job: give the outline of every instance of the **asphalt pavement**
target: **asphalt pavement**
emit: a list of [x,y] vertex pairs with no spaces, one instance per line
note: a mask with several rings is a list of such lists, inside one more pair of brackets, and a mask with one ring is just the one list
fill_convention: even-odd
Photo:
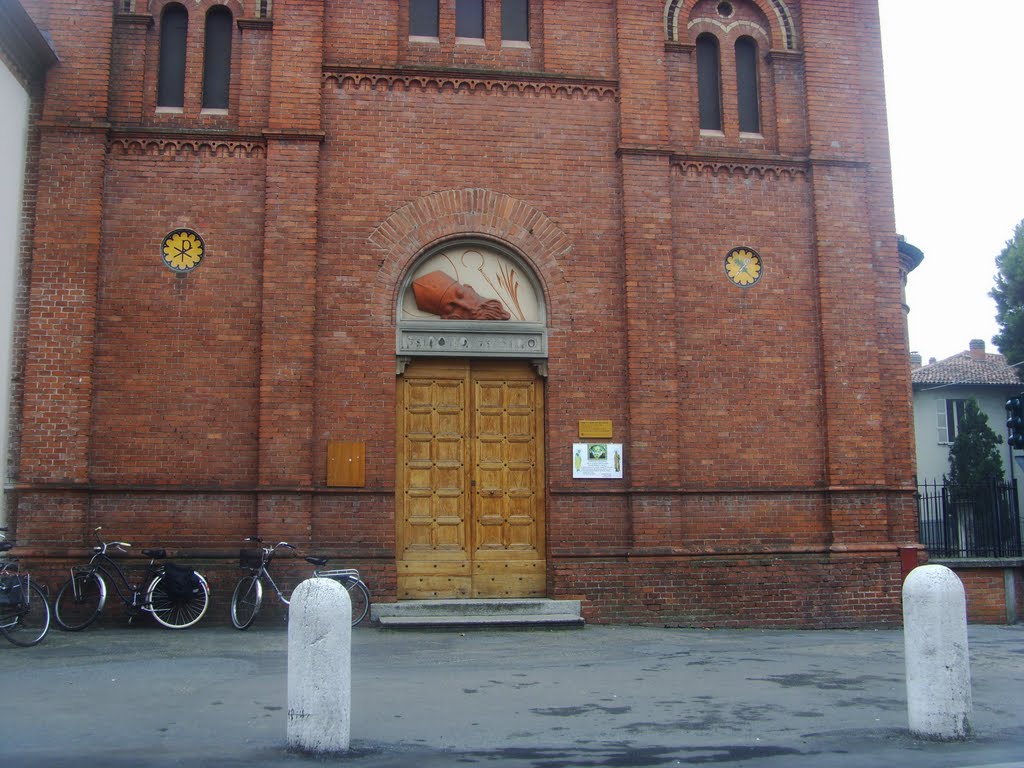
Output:
[[147,766],[354,766],[370,768],[437,768],[451,766],[507,766],[518,768],[725,766],[822,768],[889,765],[911,768],[1024,767],[1024,626],[970,626],[974,736],[968,741],[948,743],[917,739],[908,732],[901,630],[810,631],[709,630],[614,626],[552,631],[481,630],[469,632],[388,631],[362,626],[353,631],[351,749],[340,756],[316,757],[287,751],[287,630],[282,620],[260,617],[248,632],[217,625],[172,632],[149,624],[127,627],[112,621],[76,634],[53,629],[41,645],[24,650],[0,642],[0,764],[10,767],[97,766],[112,768]]

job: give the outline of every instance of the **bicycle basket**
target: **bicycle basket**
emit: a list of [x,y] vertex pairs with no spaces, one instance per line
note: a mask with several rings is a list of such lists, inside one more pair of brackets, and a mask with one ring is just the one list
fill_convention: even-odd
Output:
[[28,587],[29,577],[20,575],[5,575],[0,577],[0,607],[10,607],[21,606],[26,602],[29,586]]
[[242,548],[240,551],[239,563],[241,568],[259,569],[264,563],[264,550],[259,548],[251,549]]

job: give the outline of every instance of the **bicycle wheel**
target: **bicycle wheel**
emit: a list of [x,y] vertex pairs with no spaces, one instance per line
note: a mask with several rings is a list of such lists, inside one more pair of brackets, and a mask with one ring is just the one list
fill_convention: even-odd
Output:
[[352,626],[358,625],[368,615],[370,608],[370,596],[368,588],[361,580],[356,579],[344,583],[351,597],[352,617]]
[[209,602],[209,589],[206,581],[200,574],[196,573],[200,588],[196,590],[187,598],[176,598],[169,594],[163,585],[163,578],[159,575],[154,578],[147,589],[145,604],[150,607],[153,617],[159,624],[172,629],[182,629],[194,625],[205,615]]
[[232,595],[230,609],[232,623],[235,628],[241,630],[247,629],[251,625],[260,609],[262,600],[262,584],[258,575],[249,575],[240,579]]
[[85,572],[75,575],[62,585],[54,601],[54,617],[59,628],[66,631],[79,631],[92,624],[104,608],[107,591],[106,582],[97,572]]
[[50,621],[50,609],[45,590],[34,581],[30,581],[29,598],[27,603],[5,614],[0,620],[0,630],[12,644],[23,647],[30,647],[40,642],[48,632]]

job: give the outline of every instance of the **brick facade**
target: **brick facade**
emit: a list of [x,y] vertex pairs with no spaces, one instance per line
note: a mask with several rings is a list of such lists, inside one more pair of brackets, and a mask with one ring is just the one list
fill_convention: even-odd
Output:
[[[226,114],[201,110],[204,0],[189,5],[185,107],[175,112],[156,107],[162,1],[117,13],[109,1],[22,0],[38,25],[51,33],[61,61],[48,81],[41,121],[30,282],[15,524],[19,542],[41,573],[83,553],[95,525],[138,545],[159,543],[200,564],[225,617],[240,539],[255,533],[344,560],[364,571],[377,601],[395,600],[396,310],[403,278],[427,249],[460,236],[495,242],[529,264],[543,290],[549,340],[545,385],[547,594],[582,598],[588,619],[699,626],[864,626],[899,622],[900,547],[916,544],[909,375],[886,135],[878,18],[875,0],[645,0],[531,1],[529,47],[502,45],[499,25],[489,21],[482,44],[455,41],[452,1],[443,0],[437,41],[409,40],[406,0],[274,0],[269,20],[235,0],[230,106]],[[624,480],[573,481],[568,457],[581,419],[609,419],[628,459]],[[723,130],[698,128],[695,35],[703,30],[721,36]],[[761,133],[740,135],[734,113],[736,29],[751,29],[758,47]],[[339,490],[325,484],[328,439],[366,444],[366,487]],[[208,254],[197,270],[178,276],[160,263],[160,240],[178,226],[202,233]],[[752,247],[764,260],[761,279],[745,289],[727,280],[724,257],[735,246]],[[487,19],[500,19],[500,0],[485,0]]]

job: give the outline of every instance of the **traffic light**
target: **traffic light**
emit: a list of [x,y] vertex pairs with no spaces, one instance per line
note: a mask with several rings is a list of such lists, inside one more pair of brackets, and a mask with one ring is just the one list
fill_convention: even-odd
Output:
[[1006,403],[1007,419],[1006,423],[1007,429],[1007,441],[1009,446],[1013,449],[1024,449],[1024,391],[1010,398]]

